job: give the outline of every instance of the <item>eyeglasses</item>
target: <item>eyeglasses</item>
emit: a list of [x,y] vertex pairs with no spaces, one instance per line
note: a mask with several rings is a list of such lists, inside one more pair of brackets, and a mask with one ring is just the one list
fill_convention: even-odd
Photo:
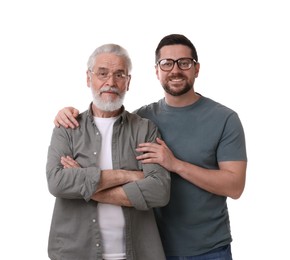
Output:
[[187,70],[191,68],[193,64],[197,63],[197,61],[195,59],[191,58],[181,58],[176,60],[170,59],[164,59],[160,60],[155,64],[158,65],[159,65],[160,69],[164,71],[171,71],[173,68],[175,63],[177,63],[179,69],[183,70]]
[[111,77],[113,77],[114,81],[120,82],[125,80],[129,75],[127,75],[123,72],[121,71],[117,71],[113,73],[109,73],[108,71],[101,71],[95,72],[91,70],[89,70],[92,74],[96,75],[97,78],[102,81],[106,81],[107,80]]

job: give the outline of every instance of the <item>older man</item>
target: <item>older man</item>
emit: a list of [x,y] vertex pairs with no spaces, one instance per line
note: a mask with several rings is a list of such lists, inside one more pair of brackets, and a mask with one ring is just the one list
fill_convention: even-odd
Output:
[[75,130],[67,129],[62,127],[54,129],[48,153],[47,168],[47,179],[50,192],[56,197],[49,240],[48,254],[51,259],[56,260],[124,259],[131,260],[165,259],[163,250],[152,208],[165,206],[169,202],[170,184],[169,174],[160,164],[142,164],[135,157],[141,154],[135,150],[139,143],[148,142],[154,142],[159,135],[157,127],[149,120],[128,112],[124,109],[123,100],[129,88],[131,66],[131,61],[125,49],[115,44],[108,44],[98,47],[88,59],[87,85],[92,91],[93,101],[88,110],[79,115],[79,127]]

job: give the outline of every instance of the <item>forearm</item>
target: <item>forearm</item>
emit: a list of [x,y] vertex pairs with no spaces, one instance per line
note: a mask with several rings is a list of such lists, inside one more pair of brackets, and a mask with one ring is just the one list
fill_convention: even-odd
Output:
[[132,207],[132,205],[130,201],[128,199],[122,187],[113,187],[115,188],[111,188],[97,192],[93,195],[91,199],[102,203],[113,204],[115,205],[122,206]]
[[117,170],[102,170],[100,180],[97,188],[97,192],[99,192],[111,188],[123,185],[130,182],[145,178],[142,171],[137,171]]
[[241,195],[244,189],[245,183],[246,161],[237,161],[225,162],[219,163],[219,169],[215,170],[211,169],[207,169],[176,159],[173,165],[174,165],[173,172],[179,175],[186,180],[207,191],[218,195],[230,197],[234,199],[238,199]]

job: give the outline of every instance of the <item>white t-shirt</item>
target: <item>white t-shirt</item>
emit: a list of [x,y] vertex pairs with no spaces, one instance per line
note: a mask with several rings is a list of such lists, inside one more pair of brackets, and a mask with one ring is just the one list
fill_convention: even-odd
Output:
[[[123,213],[121,206],[118,206],[110,204],[98,203],[98,209],[97,207],[99,224],[102,238],[104,251],[103,252],[103,259],[113,260],[126,258],[125,227],[125,221]],[[109,169],[113,169],[112,162],[112,154],[111,150],[112,146],[112,140],[113,126],[118,117],[110,118],[104,118],[94,117],[95,124],[96,124],[101,134],[102,138],[102,144],[101,151],[99,155],[99,165],[102,170]]]

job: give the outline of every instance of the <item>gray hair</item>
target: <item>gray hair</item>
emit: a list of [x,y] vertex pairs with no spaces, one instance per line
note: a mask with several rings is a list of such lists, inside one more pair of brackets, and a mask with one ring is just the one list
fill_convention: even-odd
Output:
[[104,44],[95,49],[95,50],[91,55],[88,60],[87,64],[88,70],[92,70],[95,64],[96,57],[101,54],[104,53],[111,53],[123,58],[124,58],[128,71],[128,73],[130,73],[132,69],[132,63],[128,53],[126,49],[119,45],[115,44]]

